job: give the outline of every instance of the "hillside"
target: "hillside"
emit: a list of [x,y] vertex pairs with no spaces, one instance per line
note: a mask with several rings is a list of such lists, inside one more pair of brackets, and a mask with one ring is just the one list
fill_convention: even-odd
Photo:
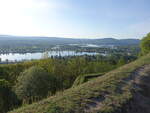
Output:
[[31,104],[33,105],[28,105],[18,109],[11,112],[9,113],[150,113],[149,103],[150,101],[150,96],[149,98],[150,91],[150,87],[148,83],[150,82],[150,54],[147,55],[129,64],[123,66],[104,75],[92,80],[73,88],[71,88],[67,90],[62,93],[61,92],[56,95],[43,100],[37,103]]
[[141,42],[140,41],[139,39],[119,39],[121,40],[112,38],[92,39],[80,39],[66,38],[50,37],[45,37],[29,36],[16,36],[4,35],[0,35],[0,46],[9,46],[13,45],[14,46],[15,44],[19,46],[30,46],[37,45],[35,46],[40,45],[48,45],[46,44],[50,45],[63,44],[89,44],[106,45],[117,45],[115,46],[120,45],[137,45]]

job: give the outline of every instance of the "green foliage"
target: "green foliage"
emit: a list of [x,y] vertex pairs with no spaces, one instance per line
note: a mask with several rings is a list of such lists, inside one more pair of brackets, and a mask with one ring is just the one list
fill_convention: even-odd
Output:
[[97,73],[95,74],[89,74],[81,75],[77,77],[73,84],[73,87],[75,87],[84,83],[97,77],[104,75],[104,73]]
[[[80,75],[95,73],[100,73],[107,72],[118,67],[118,61],[122,55],[116,55],[116,54],[113,56],[106,56],[106,57],[98,55],[96,56],[86,56],[66,58],[58,58],[53,59],[53,58],[30,61],[16,64],[14,64],[0,65],[0,79],[5,79],[13,86],[16,84],[18,76],[20,76],[23,71],[33,66],[38,66],[42,68],[50,75],[55,75],[56,78],[60,81],[58,85],[60,86],[61,90],[63,90],[71,87],[75,79]],[[127,63],[132,61],[136,58],[132,58],[132,56],[128,56],[127,58],[124,58],[126,62]]]
[[35,101],[41,99],[45,97],[50,93],[54,94],[56,90],[56,78],[52,75],[48,75],[48,73],[44,71],[45,70],[39,67],[35,66],[33,67],[32,67],[26,70],[22,73],[21,74],[18,78],[18,81],[15,87],[15,91],[17,95],[19,98],[20,99],[24,101],[22,102],[28,103],[32,103],[32,101]]
[[[47,96],[48,95],[54,95],[56,91],[57,92],[62,91],[69,88],[73,85],[74,81],[76,80],[77,85],[81,84],[92,79],[93,78],[97,76],[97,74],[91,74],[94,73],[98,73],[98,75],[102,73],[105,73],[118,67],[118,61],[122,55],[118,55],[114,54],[114,56],[99,56],[101,55],[93,56],[82,56],[58,58],[52,58],[37,60],[29,61],[16,64],[8,64],[0,65],[0,79],[4,79],[8,81],[10,85],[8,86],[12,86],[9,88],[15,90],[15,92],[19,98],[23,103],[32,103],[33,101],[37,101]],[[130,58],[129,62],[135,59],[129,56],[128,57],[123,59],[127,60]],[[43,83],[42,81],[47,81]],[[13,101],[13,98],[12,100],[9,101]],[[42,75],[42,79],[41,78]]]
[[123,66],[119,68],[105,74],[106,75],[101,76],[96,79],[90,81],[78,86],[64,91],[62,95],[57,95],[46,99],[37,103],[15,110],[9,113],[43,113],[41,112],[48,113],[84,113],[83,109],[84,110],[88,109],[91,106],[100,101],[102,103],[95,109],[97,110],[101,113],[115,113],[115,111],[119,109],[130,100],[133,99],[132,90],[133,86],[130,85],[128,80],[131,79],[132,82],[132,72],[141,67],[144,65],[150,64],[150,54],[148,54],[148,55],[137,60],[129,64]]
[[122,66],[122,65],[126,64],[126,62],[124,58],[122,57],[121,57],[118,62],[118,66]]
[[8,83],[9,82],[3,79],[0,79],[0,111],[1,113],[5,113],[9,110],[11,110],[11,109],[16,107],[19,103],[19,102],[15,94],[11,91],[10,86],[10,84]]
[[147,35],[147,36],[142,39],[141,44],[141,49],[142,53],[140,54],[144,55],[150,52],[150,33],[148,34]]

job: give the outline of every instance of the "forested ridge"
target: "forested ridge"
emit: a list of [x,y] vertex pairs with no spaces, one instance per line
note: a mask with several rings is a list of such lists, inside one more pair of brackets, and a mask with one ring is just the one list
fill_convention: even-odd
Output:
[[[101,46],[135,46],[139,45],[140,41],[139,39],[116,39],[112,38],[96,39],[77,39],[67,38],[49,37],[43,37],[21,36],[14,36],[4,35],[0,35],[0,52],[1,54],[16,53],[28,53],[41,52],[53,50],[53,48],[58,47],[56,46],[61,47],[60,50],[65,50],[84,51],[86,50],[85,49],[85,48],[80,47],[87,44],[91,44]],[[89,47],[87,50],[86,51],[89,51]]]

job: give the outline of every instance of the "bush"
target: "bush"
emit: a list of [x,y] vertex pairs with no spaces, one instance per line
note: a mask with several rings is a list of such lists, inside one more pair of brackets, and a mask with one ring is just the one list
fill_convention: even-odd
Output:
[[15,89],[16,93],[19,98],[19,99],[23,100],[24,103],[28,103],[29,104],[33,102],[34,101],[40,100],[41,99],[47,96],[49,92],[53,94],[55,93],[56,89],[56,80],[54,76],[50,75],[48,75],[48,73],[43,70],[45,69],[35,66],[33,67],[32,67],[26,70],[18,77],[18,81],[15,87]]
[[4,80],[5,79],[0,79],[0,111],[1,113],[5,113],[10,110],[11,110],[17,106],[19,105],[19,101],[18,101],[17,97],[14,92],[12,92],[10,87],[8,81]]
[[142,39],[141,44],[141,54],[144,55],[150,52],[150,33],[148,34],[147,35],[147,36]]

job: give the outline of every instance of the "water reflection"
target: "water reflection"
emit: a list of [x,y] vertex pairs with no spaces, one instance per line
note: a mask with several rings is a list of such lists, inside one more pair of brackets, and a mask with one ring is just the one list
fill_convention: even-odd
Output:
[[[37,59],[41,59],[45,53],[37,52],[39,53],[27,53],[23,54],[17,53],[1,54],[0,55],[1,61],[7,61],[5,60],[14,61],[19,61],[26,60]],[[82,52],[68,51],[49,51],[48,53],[47,51],[47,56],[51,57],[54,56],[52,57],[59,56],[63,56],[61,57],[68,56],[74,56],[89,55],[95,55],[99,53],[93,52]]]

